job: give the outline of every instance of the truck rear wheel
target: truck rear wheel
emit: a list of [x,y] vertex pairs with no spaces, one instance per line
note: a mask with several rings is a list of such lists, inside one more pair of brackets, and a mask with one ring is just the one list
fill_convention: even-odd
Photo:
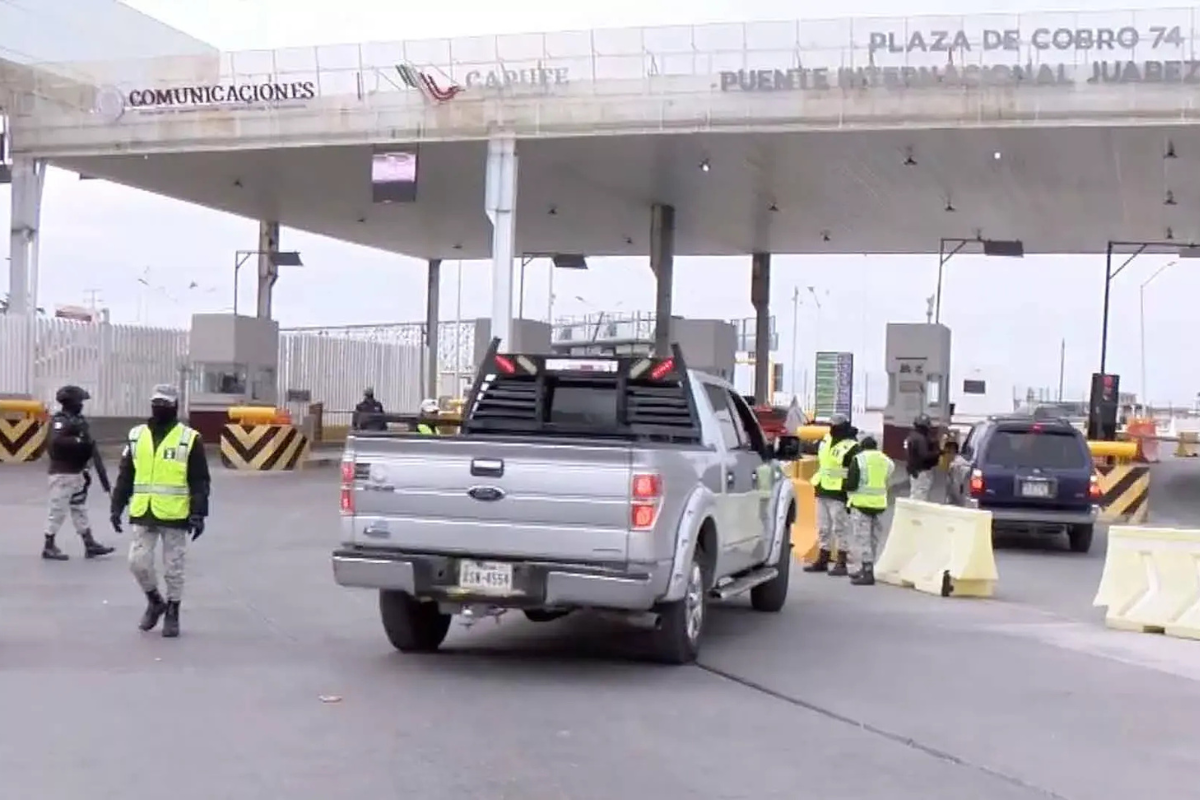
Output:
[[1068,528],[1068,534],[1070,550],[1077,553],[1088,553],[1091,547],[1094,534],[1094,525],[1076,525]]
[[795,506],[791,505],[785,520],[782,546],[779,557],[775,565],[778,574],[775,578],[751,589],[750,598],[752,608],[757,611],[771,613],[779,612],[786,603],[789,585],[790,567],[792,561],[791,544],[791,530],[795,516]]
[[422,602],[405,592],[382,590],[379,597],[380,614],[385,632],[392,645],[401,652],[408,653],[433,652],[439,648],[448,633],[452,615],[441,613],[436,602]]
[[659,625],[655,632],[655,655],[660,662],[675,665],[690,664],[696,660],[704,627],[707,620],[708,589],[709,581],[702,549],[697,548],[688,569],[684,597],[677,601],[661,604],[658,609]]

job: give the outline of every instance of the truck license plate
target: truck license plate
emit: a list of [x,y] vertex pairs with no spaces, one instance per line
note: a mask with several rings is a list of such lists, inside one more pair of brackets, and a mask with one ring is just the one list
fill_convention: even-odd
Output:
[[466,590],[488,594],[511,594],[513,587],[513,569],[511,564],[496,562],[462,561],[459,567],[459,588]]
[[1021,485],[1021,493],[1023,497],[1040,498],[1049,498],[1051,486],[1048,482],[1042,481],[1024,481]]

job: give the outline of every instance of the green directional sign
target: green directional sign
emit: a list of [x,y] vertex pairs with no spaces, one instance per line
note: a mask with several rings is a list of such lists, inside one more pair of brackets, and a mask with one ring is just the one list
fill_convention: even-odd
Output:
[[849,418],[851,414],[853,397],[853,353],[824,351],[816,353],[815,374],[815,402],[814,413],[817,419],[827,419],[835,414],[841,414]]

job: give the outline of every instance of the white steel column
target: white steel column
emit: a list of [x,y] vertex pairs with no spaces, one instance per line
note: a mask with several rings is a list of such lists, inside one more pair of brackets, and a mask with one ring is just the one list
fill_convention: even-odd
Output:
[[271,318],[273,301],[273,288],[278,277],[278,265],[273,255],[278,253],[280,233],[279,222],[268,221],[259,223],[259,230],[257,252],[257,276],[256,317],[266,319]]
[[25,158],[16,158],[12,165],[9,285],[9,314],[36,314],[38,287],[38,264],[40,217],[46,166],[44,162]]
[[501,338],[501,348],[512,346],[513,298],[513,276],[515,252],[515,216],[517,201],[518,160],[515,137],[507,135],[491,138],[488,143],[485,188],[485,211],[493,227],[492,246],[492,279],[493,305],[491,325],[491,338]]

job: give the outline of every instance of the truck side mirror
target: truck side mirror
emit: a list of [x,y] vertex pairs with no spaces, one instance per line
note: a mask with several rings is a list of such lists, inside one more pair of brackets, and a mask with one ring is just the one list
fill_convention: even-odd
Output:
[[774,458],[783,461],[793,461],[801,457],[802,443],[799,437],[786,435],[782,435],[776,438],[774,453]]

